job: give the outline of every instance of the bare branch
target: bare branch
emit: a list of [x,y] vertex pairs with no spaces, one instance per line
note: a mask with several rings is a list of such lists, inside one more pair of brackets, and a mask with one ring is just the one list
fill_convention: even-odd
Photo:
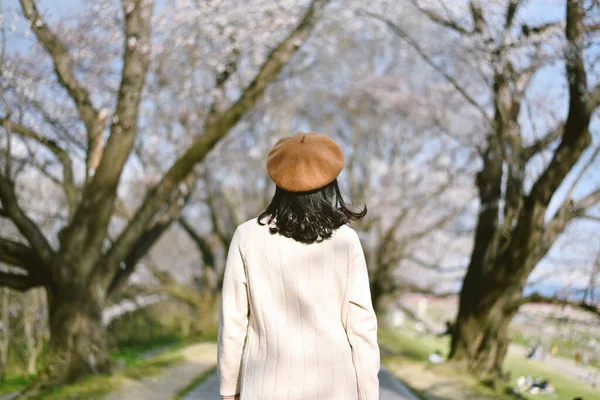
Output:
[[35,287],[43,286],[43,282],[39,280],[35,279],[29,275],[24,275],[7,273],[0,271],[0,286],[4,286],[9,288],[15,290],[23,292]]
[[[166,210],[154,224],[151,228],[147,229],[138,239],[126,258],[121,262],[118,269],[114,272],[109,269],[104,267],[104,262],[100,263],[96,270],[97,275],[93,277],[102,280],[109,279],[112,272],[112,277],[107,289],[108,296],[113,296],[118,293],[129,277],[134,271],[137,264],[142,257],[148,253],[148,252],[160,238],[172,225],[179,217],[182,210],[189,201],[193,190],[194,181],[190,179],[190,186],[179,191]],[[123,204],[125,214],[131,218],[131,214]],[[104,280],[101,284],[105,284]]]
[[445,267],[437,264],[433,264],[411,254],[406,257],[407,260],[414,262],[421,267],[427,269],[444,273],[453,273],[458,272],[465,271],[468,265],[461,265]]
[[[206,197],[205,201],[208,207],[209,211],[210,219],[213,226],[213,230],[224,246],[227,246],[230,240],[230,236],[225,233],[220,224],[217,212],[218,206],[216,203],[210,187],[210,177],[208,173],[208,169],[204,167],[203,179],[205,183],[206,189]],[[193,239],[196,240],[196,237],[188,231]],[[182,225],[186,231],[189,229]]]
[[506,22],[504,27],[506,31],[510,30],[514,21],[514,18],[517,12],[518,8],[521,3],[521,0],[510,0],[509,3],[507,10]]
[[44,263],[48,263],[54,252],[49,243],[39,228],[25,213],[19,206],[14,188],[14,183],[4,176],[0,176],[0,199],[2,202],[3,208],[12,221],[21,233],[29,242]]
[[[72,166],[72,161],[67,152],[58,145],[55,141],[46,138],[26,127],[20,124],[12,123],[14,132],[24,137],[30,138],[43,145],[51,151],[61,163],[63,167],[63,180],[61,184],[65,193],[69,207],[70,215],[74,215],[73,214],[77,205],[77,191],[74,182]],[[1,117],[0,122],[4,121]]]
[[372,17],[384,23],[398,36],[407,42],[426,62],[446,79],[461,95],[467,102],[477,109],[490,126],[494,125],[493,121],[483,107],[472,97],[466,91],[456,80],[433,61],[425,52],[418,43],[414,40],[397,25],[386,18],[380,15],[364,10],[360,10],[359,13]]
[[587,106],[588,112],[592,113],[593,112],[600,106],[600,84],[596,85],[589,95],[589,98],[587,102]]
[[564,125],[561,125],[548,133],[542,138],[538,140],[531,145],[523,148],[523,150],[521,153],[523,162],[527,162],[534,156],[538,153],[546,148],[552,143],[559,139],[563,135],[564,129]]
[[595,206],[600,203],[600,189],[597,189],[589,194],[583,198],[575,202],[575,209],[580,212],[585,211]]
[[[123,4],[125,19],[125,36],[123,66],[116,108],[112,121],[111,132],[100,163],[91,181],[84,189],[80,205],[64,238],[62,245],[74,252],[82,251],[84,246],[89,249],[90,259],[100,257],[113,210],[114,201],[117,195],[117,188],[124,165],[130,154],[138,131],[137,127],[140,101],[147,70],[149,66],[150,44],[150,21],[154,4],[152,0],[133,0]],[[167,203],[168,195],[160,202]],[[118,262],[106,267],[115,268]],[[88,159],[95,153],[88,151]],[[127,256],[128,250],[119,261]],[[92,262],[86,268],[93,268]],[[134,7],[125,7],[129,3]]]
[[581,216],[581,218],[589,220],[594,221],[600,222],[600,216],[593,215],[589,214],[585,214]]
[[566,175],[578,161],[581,155],[591,141],[589,126],[591,115],[588,111],[586,100],[589,95],[588,91],[587,74],[585,69],[583,51],[583,11],[581,2],[575,1],[567,1],[567,15],[566,36],[571,50],[566,58],[566,71],[569,84],[569,111],[561,141],[553,156],[552,160],[539,178],[534,184],[529,195],[525,201],[526,207],[524,211],[527,215],[522,223],[530,223],[533,216],[532,208],[538,205],[546,207]]
[[564,22],[551,22],[537,26],[531,27],[525,24],[521,27],[521,31],[524,37],[528,37],[532,35],[538,35],[543,33],[553,28],[558,27],[562,28],[564,26]]
[[438,24],[454,30],[459,33],[469,35],[473,34],[474,32],[465,28],[449,17],[445,18],[434,11],[427,9],[423,7],[419,4],[418,0],[411,0],[411,3],[422,13],[426,16],[432,21]]
[[[600,152],[600,146],[597,146],[594,152],[586,163],[581,169],[572,184],[570,188],[565,197],[565,201],[570,201],[573,193],[576,187],[582,178],[593,163]],[[585,206],[584,206],[584,208],[590,208]]]
[[5,238],[0,238],[0,262],[10,265],[17,266],[25,269],[31,273],[38,271],[40,271],[43,263],[34,251],[29,247],[22,243]]
[[78,110],[80,117],[85,124],[88,138],[88,156],[95,153],[102,136],[103,120],[107,115],[101,115],[94,107],[89,93],[74,76],[73,69],[73,61],[66,47],[55,34],[49,29],[37,8],[34,0],[20,0],[24,16],[30,21],[31,28],[39,41],[44,47],[52,59],[54,67],[59,83],[66,89],[73,100]]
[[216,265],[215,260],[215,255],[213,250],[210,245],[209,240],[196,231],[193,227],[188,221],[185,217],[181,216],[178,221],[181,226],[186,232],[194,242],[198,248],[201,254],[203,259],[203,263],[204,267],[215,268]]
[[565,306],[569,306],[581,309],[588,312],[592,313],[599,317],[600,317],[600,309],[596,306],[588,304],[583,301],[577,301],[566,299],[562,299],[554,297],[549,297],[543,296],[538,293],[535,293],[531,295],[523,298],[517,302],[512,306],[517,308],[525,304],[530,303],[535,303],[552,304]]
[[125,18],[125,50],[123,58],[123,66],[116,108],[112,121],[110,136],[91,185],[95,190],[101,185],[113,185],[118,181],[124,164],[129,156],[135,141],[137,133],[137,122],[142,91],[150,61],[150,23],[153,7],[153,1],[143,0],[131,0],[132,8],[124,8]]
[[166,199],[168,199],[174,189],[192,170],[195,164],[203,159],[222,137],[226,135],[240,120],[248,110],[253,107],[264,92],[267,86],[280,72],[303,42],[309,37],[323,9],[327,5],[329,0],[314,0],[295,29],[281,42],[273,49],[250,84],[246,87],[238,100],[225,111],[207,122],[203,134],[193,141],[190,147],[173,165],[165,175],[161,181],[146,197],[143,203],[137,211],[132,221],[122,233],[108,253],[105,260],[107,265],[114,265],[124,258]]
[[477,33],[482,33],[486,25],[486,22],[483,15],[483,12],[478,0],[470,0],[470,8],[474,26],[474,31]]
[[[12,123],[10,119],[12,115],[12,110],[4,95],[4,88],[0,87],[0,98],[2,101],[5,111],[5,118],[1,120],[3,125],[6,132],[6,154],[5,175],[9,180],[11,176],[12,162]],[[4,50],[1,55],[4,56]],[[0,64],[0,68],[4,65]]]

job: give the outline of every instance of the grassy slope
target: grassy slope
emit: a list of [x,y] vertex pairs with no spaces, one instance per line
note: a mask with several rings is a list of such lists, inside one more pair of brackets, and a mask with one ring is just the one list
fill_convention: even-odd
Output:
[[[432,336],[417,338],[413,335],[404,333],[398,330],[380,330],[379,338],[382,349],[382,362],[392,370],[403,363],[414,363],[414,368],[426,366],[425,368],[439,374],[449,376],[453,381],[458,382],[470,393],[476,393],[484,398],[514,399],[513,395],[505,394],[502,390],[494,391],[481,385],[474,379],[463,375],[454,370],[443,365],[434,366],[428,365],[427,359],[428,355],[439,349],[445,355],[448,348],[448,337],[440,338]],[[557,395],[552,396],[546,395],[523,395],[528,399],[541,399],[545,398],[571,400],[577,396],[587,399],[600,398],[600,393],[581,381],[565,377],[540,362],[527,360],[522,357],[510,355],[505,364],[505,370],[510,373],[512,378],[510,383],[512,386],[520,375],[530,375],[536,377],[543,377],[550,380],[557,390]],[[399,376],[406,383],[411,387],[411,382]],[[391,353],[385,349],[394,349]]]

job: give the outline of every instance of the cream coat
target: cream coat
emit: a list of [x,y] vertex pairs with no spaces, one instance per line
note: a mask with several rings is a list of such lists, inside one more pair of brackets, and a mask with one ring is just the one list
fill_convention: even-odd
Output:
[[241,394],[241,400],[377,400],[379,396],[378,374],[380,367],[380,355],[377,339],[377,319],[372,306],[367,268],[363,251],[356,231],[345,225],[335,231],[332,238],[323,242],[306,245],[278,234],[270,234],[268,227],[259,225],[255,218],[236,228],[228,253],[222,292],[218,338],[218,371],[221,395]]

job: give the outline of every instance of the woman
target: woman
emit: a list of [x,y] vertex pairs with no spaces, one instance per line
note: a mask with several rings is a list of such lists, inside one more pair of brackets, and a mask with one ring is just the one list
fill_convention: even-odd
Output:
[[267,172],[276,185],[276,191],[271,203],[263,214],[238,226],[233,236],[227,257],[222,291],[218,340],[218,372],[222,399],[261,400],[370,400],[379,399],[379,383],[380,355],[377,340],[377,319],[372,305],[366,262],[358,236],[346,223],[364,217],[367,207],[357,214],[346,208],[336,180],[344,165],[344,156],[339,146],[328,136],[312,133],[299,133],[278,141],[268,154]]

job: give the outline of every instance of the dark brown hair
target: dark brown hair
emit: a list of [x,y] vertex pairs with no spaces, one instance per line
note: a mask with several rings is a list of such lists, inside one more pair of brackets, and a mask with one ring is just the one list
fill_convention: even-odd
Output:
[[[268,207],[258,218],[258,224],[265,225],[274,222],[274,226],[270,227],[271,233],[278,233],[306,244],[322,241],[331,237],[336,229],[352,220],[357,220],[365,216],[367,212],[366,204],[360,212],[352,212],[345,204],[336,179],[322,188],[308,192],[290,192],[278,187],[272,200]],[[267,223],[261,220],[268,218]]]

